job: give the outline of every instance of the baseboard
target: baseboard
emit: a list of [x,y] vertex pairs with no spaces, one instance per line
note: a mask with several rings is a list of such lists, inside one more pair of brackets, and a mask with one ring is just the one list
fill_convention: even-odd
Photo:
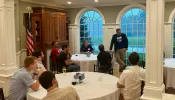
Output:
[[164,95],[163,94],[165,91],[165,86],[163,83],[161,87],[159,87],[145,86],[144,90],[144,94],[142,95],[141,100],[162,100]]

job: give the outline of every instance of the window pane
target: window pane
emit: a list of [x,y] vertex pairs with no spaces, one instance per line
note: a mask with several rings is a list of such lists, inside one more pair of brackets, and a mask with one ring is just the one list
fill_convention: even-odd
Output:
[[143,10],[139,8],[133,8],[126,12],[122,18],[121,23],[121,28],[122,32],[126,34],[127,35],[129,44],[127,53],[126,54],[125,63],[128,64],[127,59],[127,58],[131,52],[138,52],[141,59],[141,60],[143,59],[144,61],[145,57],[145,50],[146,38],[145,40],[146,32],[146,12]]
[[89,41],[89,45],[90,43],[94,49],[95,54],[97,54],[99,52],[98,47],[99,45],[103,43],[103,21],[100,15],[101,14],[96,13],[98,12],[92,11],[87,11],[82,17],[80,20],[80,44],[82,45],[84,40],[88,40]]

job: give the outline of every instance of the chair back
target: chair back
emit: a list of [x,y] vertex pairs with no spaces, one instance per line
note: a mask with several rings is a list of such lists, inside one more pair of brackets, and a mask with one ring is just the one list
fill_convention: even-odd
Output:
[[145,62],[146,61],[142,60],[142,66],[144,70],[145,68]]
[[144,90],[145,82],[143,81],[141,81],[141,97],[142,95]]
[[97,65],[94,65],[94,72],[98,72],[112,74],[113,76],[113,70],[112,65],[111,63],[111,68],[108,67],[110,66],[105,65],[107,66],[100,65],[100,63],[97,59]]
[[4,88],[0,88],[0,100],[5,100],[3,89]]

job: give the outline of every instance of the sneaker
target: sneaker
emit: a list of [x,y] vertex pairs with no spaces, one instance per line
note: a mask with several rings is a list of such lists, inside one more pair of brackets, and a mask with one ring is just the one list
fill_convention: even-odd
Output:
[[125,64],[122,68],[124,71],[127,66],[128,65],[126,65]]
[[122,68],[119,68],[119,72],[123,72]]

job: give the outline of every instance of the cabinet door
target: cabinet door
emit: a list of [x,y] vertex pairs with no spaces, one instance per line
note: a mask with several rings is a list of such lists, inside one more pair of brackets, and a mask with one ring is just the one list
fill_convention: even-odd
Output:
[[56,17],[55,21],[56,19],[55,24],[56,28],[55,26],[56,29],[57,35],[57,40],[59,41],[63,41],[67,40],[66,35],[67,31],[66,33],[66,16],[59,13],[56,15]]
[[44,22],[43,25],[43,30],[44,38],[43,36],[44,39],[45,44],[46,43],[51,42],[55,40],[56,40],[56,36],[55,23],[55,14],[46,13],[42,15],[44,16],[43,20]]
[[58,15],[56,15],[55,22],[55,27],[57,39],[59,41],[61,41],[61,36],[60,32],[61,28],[60,30],[61,23],[60,25],[61,17]]

